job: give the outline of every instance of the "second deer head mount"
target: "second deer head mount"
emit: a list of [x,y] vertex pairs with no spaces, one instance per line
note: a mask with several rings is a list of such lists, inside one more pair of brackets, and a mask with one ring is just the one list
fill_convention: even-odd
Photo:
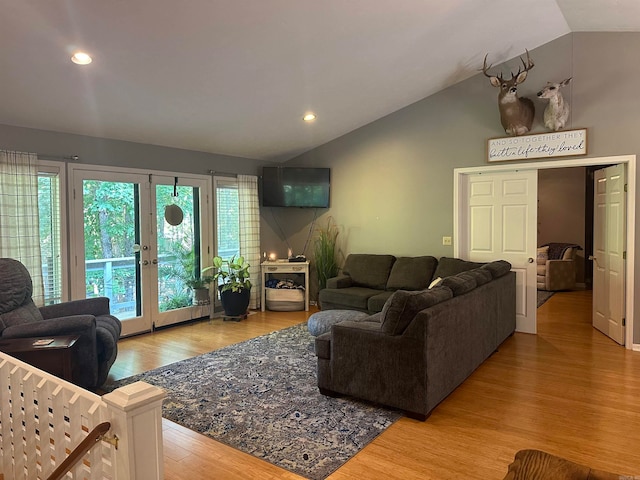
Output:
[[503,78],[502,73],[498,76],[489,75],[488,71],[493,65],[487,66],[487,58],[488,54],[485,56],[482,71],[490,80],[491,85],[500,89],[498,95],[498,106],[502,125],[506,133],[511,136],[527,134],[531,129],[535,113],[535,107],[532,100],[528,98],[518,96],[517,90],[517,86],[525,81],[527,76],[528,71],[534,67],[534,62],[530,59],[528,49],[526,52],[527,60],[526,62],[520,57],[524,70],[519,69],[515,76],[511,71],[511,79],[507,80]]
[[571,77],[559,83],[549,82],[542,90],[537,93],[538,98],[548,99],[549,103],[544,112],[544,123],[546,127],[553,131],[557,131],[564,128],[569,116],[569,104],[563,98],[560,89],[570,83]]

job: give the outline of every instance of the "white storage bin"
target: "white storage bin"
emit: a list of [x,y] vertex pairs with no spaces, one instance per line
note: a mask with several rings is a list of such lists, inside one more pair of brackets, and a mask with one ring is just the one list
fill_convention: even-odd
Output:
[[304,310],[305,306],[304,297],[304,291],[300,289],[286,289],[266,288],[266,307],[268,310],[279,311],[293,311]]

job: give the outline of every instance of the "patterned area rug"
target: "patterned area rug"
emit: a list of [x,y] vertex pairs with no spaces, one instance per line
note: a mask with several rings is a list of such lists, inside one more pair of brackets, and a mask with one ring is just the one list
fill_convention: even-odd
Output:
[[163,416],[172,421],[283,468],[311,479],[324,479],[343,464],[394,422],[402,416],[399,412],[351,399],[325,397],[319,393],[316,380],[316,359],[313,341],[307,330],[306,324],[300,324],[215,351],[124,379],[104,388],[110,390],[135,381],[141,380],[165,389],[168,395],[163,404]]
[[544,291],[538,290],[537,293],[537,307],[539,307],[545,303],[548,300],[555,294],[555,292],[549,291]]

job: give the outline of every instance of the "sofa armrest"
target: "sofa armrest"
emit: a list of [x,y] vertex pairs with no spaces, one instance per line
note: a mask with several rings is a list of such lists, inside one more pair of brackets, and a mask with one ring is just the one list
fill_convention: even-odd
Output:
[[319,377],[319,387],[398,408],[409,412],[424,413],[426,389],[424,342],[423,337],[418,336],[400,335],[392,336],[382,332],[380,324],[375,322],[362,322],[344,321],[332,326],[330,352],[330,374],[327,379],[327,384],[320,383],[324,380]]
[[40,307],[40,311],[44,319],[50,319],[78,315],[90,315],[97,316],[110,314],[109,298],[105,297],[96,297],[94,298],[82,299],[51,305]]
[[572,260],[549,260],[546,262],[545,285],[545,289],[551,291],[571,289],[575,287],[576,280],[575,279],[575,262]]
[[90,315],[78,315],[74,316],[44,320],[36,322],[32,322],[11,326],[3,330],[2,334],[2,338],[22,338],[52,336],[75,335],[84,335],[95,338],[96,321],[94,316]]
[[351,277],[347,275],[341,275],[327,279],[326,288],[330,288],[334,289],[351,287],[353,285],[353,281]]

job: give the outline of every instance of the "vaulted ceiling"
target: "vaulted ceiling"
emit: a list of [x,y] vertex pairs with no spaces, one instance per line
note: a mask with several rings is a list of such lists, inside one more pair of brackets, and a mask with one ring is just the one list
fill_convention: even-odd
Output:
[[[274,161],[285,160],[364,125],[477,73],[485,53],[489,52],[495,65],[573,31],[640,31],[640,2],[636,0],[398,0],[190,0],[184,3],[173,0],[0,0],[2,15],[0,33],[0,124],[28,127]],[[92,64],[80,66],[70,62],[70,55],[80,49],[92,55]],[[314,122],[303,123],[302,116],[311,110],[318,116]]]

